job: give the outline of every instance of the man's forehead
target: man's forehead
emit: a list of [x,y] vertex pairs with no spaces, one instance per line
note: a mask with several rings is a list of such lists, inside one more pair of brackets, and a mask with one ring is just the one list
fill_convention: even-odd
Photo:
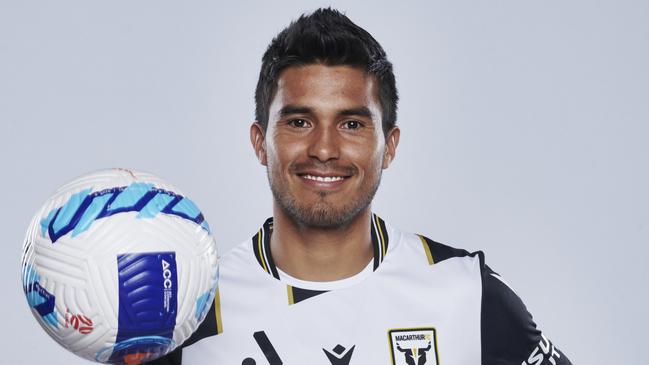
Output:
[[314,63],[312,64],[307,64],[291,66],[286,68],[280,73],[279,80],[316,78],[314,77],[324,76],[333,78],[338,77],[354,77],[357,79],[362,79],[373,78],[362,68],[349,65],[329,65],[322,63]]
[[277,90],[271,105],[274,114],[285,105],[298,105],[314,107],[335,108],[345,108],[365,106],[371,109],[379,107],[377,83],[374,76],[367,73],[362,69],[349,66],[331,66],[320,64],[293,66],[286,69],[279,76]]

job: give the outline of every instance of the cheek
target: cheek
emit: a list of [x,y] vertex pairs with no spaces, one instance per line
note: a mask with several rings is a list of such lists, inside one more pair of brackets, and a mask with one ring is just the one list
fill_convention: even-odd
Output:
[[360,144],[350,146],[348,153],[354,163],[367,175],[371,175],[379,173],[382,168],[383,162],[383,157],[384,145],[376,142]]
[[379,150],[374,155],[372,162],[372,171],[375,175],[379,175],[383,169],[383,161],[384,159],[383,152]]
[[277,178],[277,176],[281,170],[282,163],[281,152],[277,150],[275,143],[269,143],[267,146],[266,152],[267,168],[269,172]]
[[268,168],[276,173],[280,173],[285,170],[287,170],[289,165],[298,157],[298,144],[283,140],[277,137],[267,146],[267,152]]

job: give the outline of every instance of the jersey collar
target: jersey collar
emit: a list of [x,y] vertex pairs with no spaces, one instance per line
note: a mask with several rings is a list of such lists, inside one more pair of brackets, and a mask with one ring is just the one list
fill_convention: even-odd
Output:
[[[272,257],[270,246],[270,239],[273,228],[273,218],[269,217],[264,223],[257,233],[252,238],[252,246],[254,255],[258,263],[262,269],[275,278],[279,280],[279,274]],[[371,217],[371,238],[374,252],[373,265],[373,269],[375,272],[384,259],[388,249],[389,238],[385,223],[379,216],[373,213]]]

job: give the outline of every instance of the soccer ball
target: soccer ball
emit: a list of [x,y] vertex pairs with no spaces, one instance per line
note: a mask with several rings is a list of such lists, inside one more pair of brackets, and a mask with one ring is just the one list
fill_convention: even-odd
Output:
[[33,219],[26,235],[22,264],[23,289],[32,312],[45,331],[65,348],[84,358],[103,363],[137,364],[163,356],[188,339],[205,317],[213,300],[218,278],[217,251],[209,226],[195,204],[176,189],[154,175],[126,169],[109,169],[83,176],[62,187],[46,202]]

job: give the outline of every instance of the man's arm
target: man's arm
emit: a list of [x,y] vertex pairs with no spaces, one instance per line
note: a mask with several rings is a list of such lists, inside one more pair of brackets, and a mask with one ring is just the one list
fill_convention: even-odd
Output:
[[484,264],[484,258],[480,252],[480,257],[482,264],[482,276],[483,288],[481,322],[482,352],[482,364],[489,365],[571,365],[571,361],[549,341],[536,326],[530,314],[521,300],[509,286],[503,281],[501,277]]

